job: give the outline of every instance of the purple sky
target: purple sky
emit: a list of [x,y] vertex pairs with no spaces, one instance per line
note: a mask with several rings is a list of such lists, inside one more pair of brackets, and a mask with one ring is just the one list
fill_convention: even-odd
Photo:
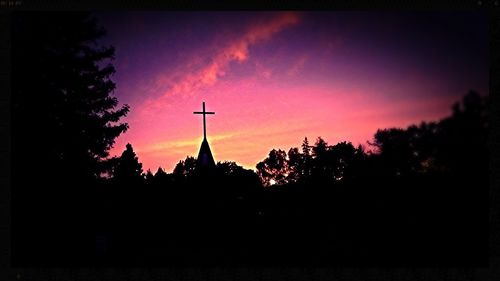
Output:
[[191,113],[201,109],[201,102],[206,101],[207,109],[217,113],[208,117],[207,134],[216,161],[230,160],[252,169],[273,148],[287,149],[299,145],[306,135],[312,142],[319,135],[332,144],[345,140],[364,145],[371,139],[377,128],[404,127],[413,123],[436,120],[449,114],[451,105],[471,88],[488,95],[488,29],[486,13],[465,12],[235,12],[100,12],[95,15],[108,32],[103,42],[116,47],[116,73],[113,78],[117,85],[115,94],[121,102],[131,105],[131,111],[125,119],[130,125],[129,131],[118,138],[112,154],[119,155],[127,142],[132,144],[145,168],[155,171],[160,165],[170,172],[178,161],[189,155],[196,156],[202,138],[201,117]]

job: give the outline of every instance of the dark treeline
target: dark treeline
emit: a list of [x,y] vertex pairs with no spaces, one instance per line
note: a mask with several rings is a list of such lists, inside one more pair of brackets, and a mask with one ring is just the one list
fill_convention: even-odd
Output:
[[452,115],[438,122],[424,123],[403,129],[394,128],[378,130],[369,146],[374,150],[367,153],[362,146],[355,147],[347,141],[332,146],[320,137],[310,146],[306,137],[300,148],[291,148],[287,151],[273,149],[267,158],[257,164],[257,173],[243,168],[232,162],[219,162],[211,175],[197,175],[195,158],[189,157],[178,163],[171,174],[159,168],[154,175],[150,170],[144,173],[131,145],[127,146],[101,193],[102,206],[108,210],[99,212],[107,215],[102,229],[104,234],[114,233],[113,248],[106,251],[122,262],[186,264],[194,263],[211,264],[285,264],[360,263],[405,264],[418,262],[426,264],[478,262],[485,258],[487,221],[487,187],[488,171],[486,99],[472,91],[453,107]]
[[[315,239],[324,239],[324,245],[340,243],[325,255],[345,251],[347,257],[382,262],[440,262],[475,261],[486,254],[488,178],[488,159],[487,136],[488,130],[487,99],[471,91],[452,107],[452,115],[437,122],[424,122],[404,128],[378,129],[369,145],[374,150],[367,153],[362,146],[354,147],[350,142],[341,142],[335,145],[328,145],[326,141],[319,137],[311,147],[306,137],[301,148],[291,148],[286,152],[282,150],[272,150],[267,158],[257,165],[257,171],[264,185],[268,186],[273,200],[268,211],[279,216],[277,212],[283,212],[291,223],[282,229],[288,236],[303,217],[308,224],[315,220],[322,230],[313,231]],[[311,227],[299,227],[303,232],[304,238],[311,231]],[[332,234],[340,239],[331,239]],[[280,185],[275,188],[271,183]]]
[[200,173],[192,156],[180,161],[172,171],[145,171],[129,143],[120,157],[110,157],[108,152],[117,136],[126,131],[128,125],[119,121],[130,109],[125,105],[120,108],[112,93],[116,85],[109,79],[115,70],[110,62],[114,56],[113,47],[101,47],[95,42],[106,32],[86,13],[19,13],[14,16],[13,48],[12,175],[12,255],[14,265],[79,265],[92,264],[115,265],[254,265],[387,264],[483,264],[487,259],[488,195],[487,98],[471,91],[452,107],[451,115],[439,121],[399,128],[379,129],[368,144],[369,152],[362,146],[355,147],[347,141],[331,145],[319,137],[311,144],[306,137],[300,146],[289,150],[273,149],[267,158],[257,164],[255,172],[228,161],[218,163],[212,170]]

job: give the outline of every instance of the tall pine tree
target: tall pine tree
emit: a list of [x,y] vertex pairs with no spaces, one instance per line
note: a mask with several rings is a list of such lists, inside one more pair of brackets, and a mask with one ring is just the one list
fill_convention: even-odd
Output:
[[112,95],[116,84],[110,79],[115,70],[111,62],[114,57],[114,47],[100,45],[98,40],[106,33],[88,13],[76,12],[18,12],[13,14],[12,35],[12,156],[13,212],[16,216],[12,226],[16,238],[13,242],[14,263],[24,264],[27,258],[54,264],[92,256],[94,247],[92,223],[95,223],[92,206],[95,195],[93,191],[104,168],[108,153],[116,138],[127,129],[127,123],[120,123],[120,119],[130,110],[126,104],[118,108],[118,99]]
[[[82,180],[99,177],[102,171],[102,163],[106,158],[116,138],[128,128],[127,123],[118,123],[121,117],[125,116],[129,110],[127,104],[117,108],[118,100],[112,95],[116,84],[110,79],[115,70],[111,62],[114,57],[114,48],[110,46],[100,46],[97,41],[106,33],[88,13],[22,13],[15,16],[12,51],[13,79],[13,137],[17,146],[26,152],[26,158],[38,158],[48,164],[43,167],[51,170],[60,176],[65,175]],[[14,151],[22,153],[21,149]]]

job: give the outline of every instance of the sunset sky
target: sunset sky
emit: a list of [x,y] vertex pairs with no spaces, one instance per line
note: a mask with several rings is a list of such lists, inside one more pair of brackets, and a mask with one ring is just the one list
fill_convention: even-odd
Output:
[[131,143],[146,171],[149,167],[154,173],[160,166],[170,173],[178,161],[189,156],[197,156],[203,135],[201,115],[194,115],[192,111],[201,111],[202,101],[206,101],[206,109],[217,113],[207,116],[207,135],[215,161],[234,161],[250,170],[274,148],[298,147],[306,135],[312,144],[319,135],[332,145],[344,140],[366,145],[378,128],[405,127],[414,123],[437,120],[449,114],[452,103],[458,100],[471,88],[484,95],[488,94],[488,28],[486,15],[482,13],[392,12],[151,12],[100,12],[95,14],[108,33],[101,42],[116,47],[114,64],[117,72],[112,78],[117,87],[114,93],[122,104],[130,104],[131,112],[122,120],[129,123],[130,129],[117,139],[111,155],[120,155],[127,143]]

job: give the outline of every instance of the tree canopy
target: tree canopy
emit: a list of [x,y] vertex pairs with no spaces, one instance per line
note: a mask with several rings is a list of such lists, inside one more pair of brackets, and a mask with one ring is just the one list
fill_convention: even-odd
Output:
[[[111,63],[115,51],[113,47],[100,45],[98,40],[105,35],[105,30],[87,13],[74,12],[64,13],[55,12],[33,14],[21,13],[15,17],[13,44],[13,115],[14,128],[13,137],[16,144],[27,150],[25,154],[36,155],[47,153],[43,158],[50,165],[43,165],[63,174],[71,174],[71,178],[80,177],[98,178],[106,167],[103,163],[107,157],[116,137],[127,130],[128,124],[118,122],[130,111],[127,105],[118,106],[118,100],[112,94],[116,84],[110,79],[116,70]],[[43,150],[32,151],[31,137],[27,134],[38,136],[37,141]]]
[[[108,158],[110,149],[119,135],[127,130],[128,124],[119,121],[130,111],[127,105],[118,106],[118,99],[112,95],[116,84],[110,79],[115,71],[112,63],[115,49],[111,46],[103,46],[99,41],[106,32],[89,13],[77,12],[54,12],[40,13],[20,12],[13,15],[12,48],[12,148],[14,157],[12,163],[12,182],[16,187],[13,191],[13,210],[17,215],[16,219],[24,223],[13,225],[19,239],[15,245],[19,257],[32,254],[45,255],[50,252],[57,253],[59,259],[77,251],[82,259],[92,255],[92,244],[91,207],[96,199],[93,192],[100,183],[102,175],[111,168]],[[25,173],[27,165],[34,166],[27,177]],[[38,233],[35,238],[31,233]]]

